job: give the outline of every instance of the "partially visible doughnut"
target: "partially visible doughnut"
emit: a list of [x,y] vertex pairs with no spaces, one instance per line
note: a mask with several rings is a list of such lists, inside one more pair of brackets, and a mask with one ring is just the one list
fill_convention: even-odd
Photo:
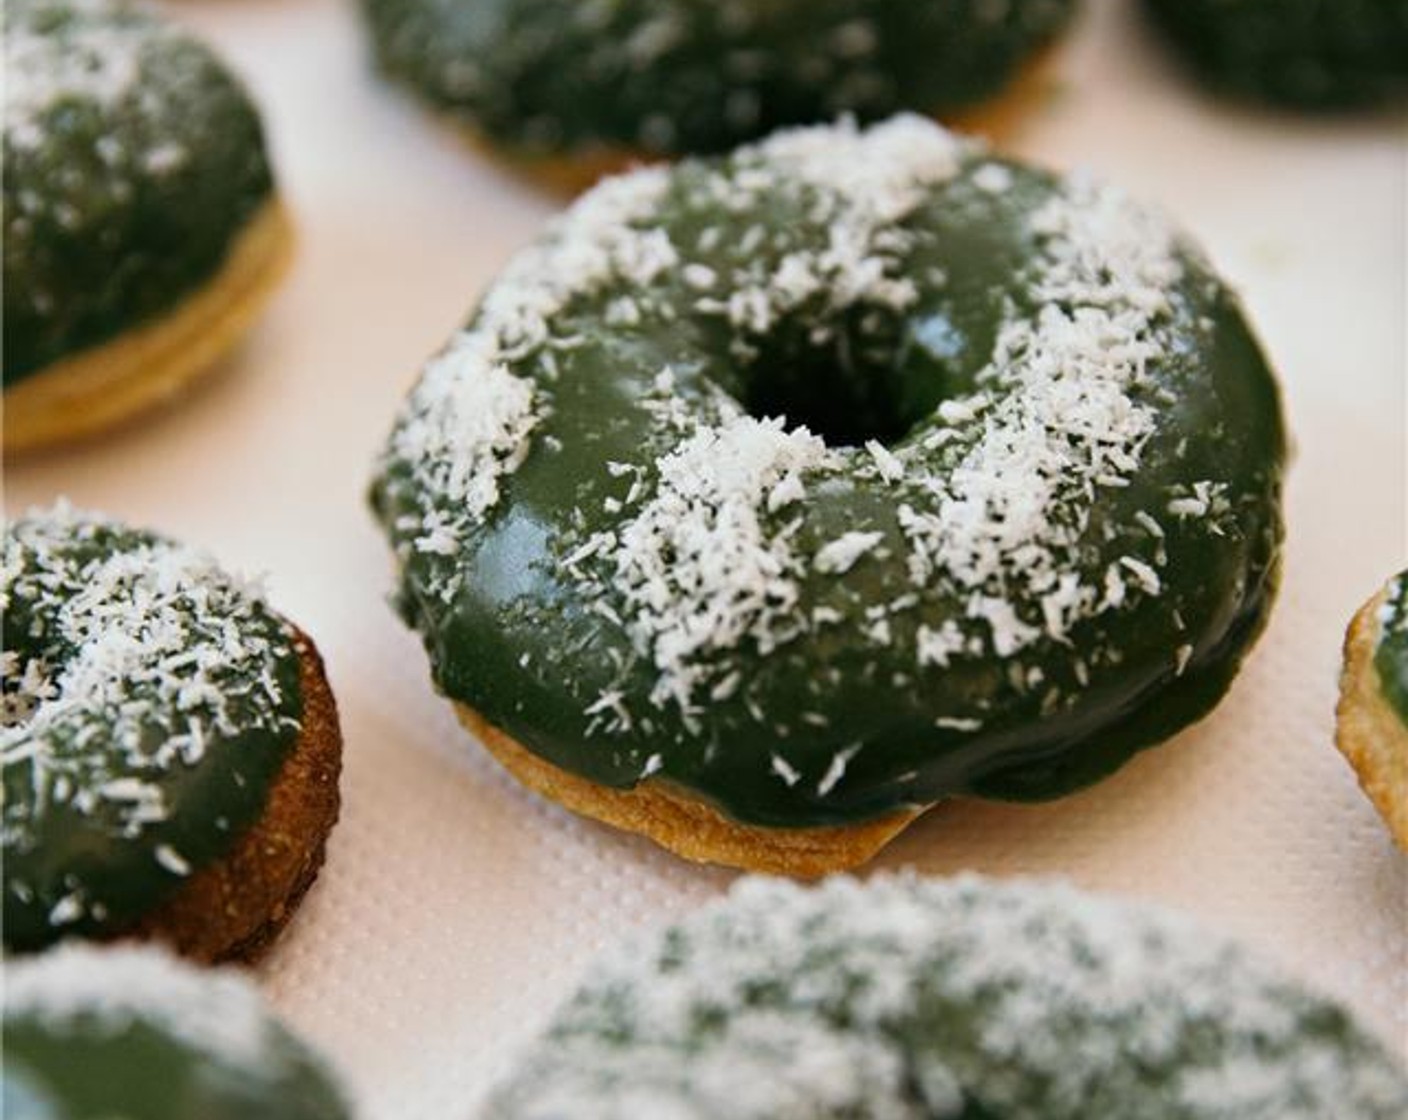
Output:
[[282,275],[289,255],[290,224],[276,193],[257,112],[239,83],[207,48],[148,9],[109,0],[10,0],[5,11],[4,220],[4,446],[13,453],[93,434],[173,394],[211,366],[244,333]]
[[1336,746],[1352,765],[1365,792],[1383,818],[1398,846],[1408,852],[1408,572],[1394,577],[1356,613],[1347,630],[1344,645],[1344,661],[1337,712]]
[[1005,125],[1014,107],[1031,100],[1031,86],[1045,53],[1071,19],[1075,0],[636,0],[361,0],[378,62],[385,73],[410,86],[427,104],[465,126],[489,149],[560,188],[576,189],[640,160],[722,152],[784,126],[828,122],[844,114],[869,122],[903,110],[921,111],[978,131]]
[[873,126],[791,130],[725,158],[645,171],[603,183],[507,267],[463,331],[429,362],[396,421],[378,467],[371,500],[400,564],[399,609],[423,638],[435,682],[516,775],[576,810],[646,834],[684,856],[807,875],[861,863],[921,809],[948,798],[1049,799],[1093,782],[1207,712],[1221,697],[1266,619],[1277,583],[1284,436],[1276,384],[1233,295],[1178,232],[1110,187],[1019,166],[912,115]]
[[351,1113],[329,1067],[269,1015],[251,980],[231,970],[197,970],[151,947],[102,949],[78,945],[61,947],[37,959],[7,963],[4,988],[2,1114],[12,1120],[346,1120]]
[[596,964],[480,1114],[482,1120],[851,1120],[1092,1120],[1399,1120],[1408,1113],[1408,1073],[1343,1010],[1230,944],[1171,914],[1040,883],[878,877],[865,883],[838,877],[811,889],[773,880],[743,879],[722,899],[658,934],[639,938]]
[[1186,64],[1211,87],[1236,96],[1303,109],[1343,109],[1408,97],[1408,4],[1401,0],[1144,0],[1144,5]]
[[37,951],[64,937],[151,937],[201,961],[252,958],[283,927],[317,874],[338,809],[341,737],[333,698],[312,641],[268,607],[258,587],[220,570],[207,556],[154,534],[61,507],[7,523],[3,543],[3,719],[0,734],[4,795],[0,834],[5,870],[3,892],[4,944],[11,951]]

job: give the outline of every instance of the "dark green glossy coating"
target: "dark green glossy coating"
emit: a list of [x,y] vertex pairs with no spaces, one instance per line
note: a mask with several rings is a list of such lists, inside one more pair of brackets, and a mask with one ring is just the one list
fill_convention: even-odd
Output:
[[281,1031],[281,1044],[291,1049],[289,1065],[274,1076],[259,1078],[246,1069],[229,1069],[194,1051],[156,1027],[138,1023],[116,1036],[80,1028],[56,1035],[34,1020],[15,1022],[6,1020],[4,1032],[4,1115],[11,1120],[105,1120],[117,1116],[130,1120],[333,1120],[348,1115],[319,1065]]
[[1374,666],[1379,676],[1383,696],[1404,722],[1408,726],[1408,596],[1404,593],[1408,584],[1408,573],[1403,573],[1391,581],[1387,595],[1379,616],[1379,639],[1374,655]]
[[[169,647],[147,658],[104,699],[85,694],[64,675],[84,656],[61,622],[75,594],[92,595],[95,566],[116,555],[155,569],[173,545],[154,534],[98,520],[46,521],[39,515],[5,525],[4,634],[7,716],[0,733],[3,756],[4,945],[10,950],[36,951],[67,935],[110,936],[127,929],[180,888],[188,874],[218,860],[264,811],[270,787],[295,740],[302,706],[298,659],[288,624],[221,574],[187,580],[172,612],[149,612],[143,621],[102,624],[95,640],[128,641],[131,634],[176,625],[179,642],[190,642],[190,661]],[[31,701],[15,702],[32,668],[50,682],[50,698],[34,709]],[[217,651],[227,632],[250,653],[223,660]],[[118,611],[132,591],[130,582],[117,585],[107,605]],[[43,590],[40,580],[60,570],[58,591]],[[159,667],[166,657],[179,662],[168,673]],[[195,723],[199,750],[188,742]]]
[[362,0],[378,62],[385,72],[409,85],[432,106],[464,120],[494,141],[528,153],[585,153],[598,148],[622,148],[660,155],[721,152],[785,125],[829,121],[845,113],[873,121],[905,108],[941,114],[969,108],[1000,93],[1021,67],[1065,26],[1074,0],[798,0]]
[[73,947],[14,968],[41,969],[50,991],[37,1004],[26,991],[21,1008],[6,1004],[3,1027],[3,1085],[0,1111],[9,1120],[343,1120],[349,1113],[323,1062],[264,1011],[249,979],[226,972],[201,973],[167,958],[144,957],[153,950],[83,951],[92,955],[75,975]]
[[146,9],[111,2],[75,3],[71,0],[7,0],[4,12],[7,82],[4,140],[4,381],[7,385],[168,311],[215,275],[241,230],[274,191],[259,119],[245,91],[208,49]]
[[1408,93],[1408,3],[1403,0],[1145,0],[1145,7],[1189,65],[1209,84],[1229,94],[1304,109],[1336,109],[1401,98]]
[[[945,452],[922,453],[940,403],[972,393],[1002,324],[1034,307],[1030,283],[1039,243],[1027,220],[1065,190],[1056,177],[1008,163],[1009,189],[983,190],[981,169],[1002,162],[973,156],[954,180],[933,188],[900,225],[913,237],[898,274],[921,280],[916,302],[902,313],[855,313],[825,347],[806,343],[816,310],[791,316],[759,343],[752,361],[731,358],[727,325],[700,313],[681,267],[656,282],[679,316],[606,328],[603,309],[622,289],[571,301],[553,330],[578,342],[555,356],[556,375],[521,362],[545,406],[523,465],[498,479],[503,500],[470,530],[461,556],[411,547],[435,501],[415,479],[415,465],[388,453],[371,498],[403,565],[398,607],[424,638],[437,686],[548,761],[599,784],[628,788],[650,773],[746,822],[779,827],[845,823],[958,795],[1024,800],[1057,797],[1112,772],[1133,754],[1202,716],[1222,695],[1269,612],[1278,570],[1283,432],[1276,386],[1234,297],[1190,250],[1176,250],[1183,270],[1161,325],[1170,342],[1134,395],[1158,414],[1138,473],[1122,488],[1105,491],[1076,547],[1089,581],[1128,555],[1158,566],[1164,589],[1077,624],[1064,639],[1042,635],[1015,656],[955,655],[945,667],[917,659],[918,630],[966,622],[967,595],[936,579],[889,616],[893,640],[881,646],[859,638],[867,607],[904,601],[913,591],[896,505],[921,499],[877,483],[856,440],[872,433],[941,476],[954,465]],[[657,419],[655,377],[666,366],[675,372],[673,397],[708,417],[718,390],[766,415],[780,412],[826,435],[847,466],[809,482],[803,503],[760,516],[773,531],[797,518],[792,547],[805,556],[850,530],[880,531],[890,558],[869,554],[841,577],[812,569],[798,575],[799,616],[835,609],[846,621],[811,628],[767,653],[745,639],[734,654],[743,685],[685,719],[676,706],[645,703],[659,674],[599,607],[624,608],[609,590],[594,599],[570,573],[567,559],[594,532],[621,524],[601,511],[639,476],[649,482],[680,437]],[[654,218],[677,246],[694,246],[705,227],[720,227],[716,248],[687,255],[723,275],[739,264],[767,271],[782,253],[824,245],[829,232],[808,220],[813,195],[780,192],[737,214],[699,200],[717,164],[681,164]],[[1166,515],[1171,496],[1206,480],[1218,480],[1226,499],[1217,517]],[[609,689],[624,693],[636,719],[609,731],[587,710]],[[744,232],[759,221],[773,233],[759,246]],[[825,778],[845,751],[844,782]],[[780,776],[774,755],[781,755],[797,777]],[[1140,521],[1156,513],[1162,537]],[[924,285],[940,269],[945,283]]]

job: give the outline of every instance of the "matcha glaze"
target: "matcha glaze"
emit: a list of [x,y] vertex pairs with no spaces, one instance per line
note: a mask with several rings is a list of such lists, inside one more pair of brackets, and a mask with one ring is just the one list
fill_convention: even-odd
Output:
[[1276,582],[1283,435],[1276,387],[1235,300],[1186,242],[1116,192],[1003,162],[913,116],[869,129],[799,129],[727,159],[638,174],[599,187],[509,267],[463,332],[427,368],[390,436],[372,498],[401,562],[400,610],[423,636],[438,687],[548,761],[598,783],[625,789],[646,778],[680,787],[743,822],[785,827],[844,823],[956,796],[1049,799],[1093,781],[1205,713],[1220,697],[1265,620]]
[[204,555],[150,533],[60,508],[6,524],[3,545],[3,634],[4,688],[0,744],[3,769],[4,942],[10,950],[37,950],[69,934],[102,937],[120,934],[177,892],[190,875],[219,860],[264,811],[270,788],[297,738],[303,706],[292,629],[266,606],[258,589],[221,571]]
[[1399,1120],[1408,1113],[1408,1073],[1343,1010],[1176,915],[1085,895],[1051,883],[876,877],[865,883],[838,876],[815,888],[746,876],[727,896],[662,932],[638,939],[598,963],[479,1116],[481,1120],[633,1120],[645,1117],[747,1120],[1059,1120]]
[[1301,109],[1336,110],[1401,99],[1408,95],[1408,3],[1403,0],[1145,0],[1145,6],[1191,68],[1212,87],[1242,97]]
[[4,123],[4,383],[12,383],[162,315],[215,276],[240,231],[273,194],[259,119],[245,92],[208,49],[144,9],[101,1],[78,4],[63,0],[7,0],[4,11],[6,84]]
[[430,105],[466,122],[496,142],[530,153],[588,153],[594,149],[626,148],[657,155],[720,152],[784,125],[829,121],[845,113],[870,121],[906,108],[941,114],[968,108],[999,95],[1024,63],[1062,31],[1075,5],[1068,0],[649,0],[362,0],[378,61],[385,72],[413,87]]
[[1388,586],[1383,604],[1379,612],[1379,634],[1373,662],[1379,677],[1383,697],[1408,727],[1408,573],[1403,573],[1393,579]]
[[349,1112],[323,1063],[267,1013],[250,979],[231,970],[196,970],[153,948],[96,949],[84,946],[67,946],[7,969],[3,1035],[3,1114],[11,1120],[251,1120],[345,1120]]

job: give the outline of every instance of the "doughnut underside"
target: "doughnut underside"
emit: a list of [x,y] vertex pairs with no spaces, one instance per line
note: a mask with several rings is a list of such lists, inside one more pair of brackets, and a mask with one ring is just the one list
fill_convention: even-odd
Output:
[[1382,591],[1357,611],[1347,631],[1344,648],[1345,661],[1337,710],[1336,745],[1355,770],[1361,787],[1381,815],[1398,846],[1408,852],[1408,727],[1384,696],[1374,658],[1380,636],[1379,614],[1386,597]]
[[261,206],[235,240],[224,264],[211,280],[164,315],[121,334],[114,339],[61,360],[5,389],[3,401],[4,450],[10,454],[26,453],[88,437],[119,424],[173,396],[207,372],[234,346],[260,313],[287,269],[293,241],[291,220],[280,202],[275,198]]
[[786,829],[755,826],[733,821],[703,800],[659,782],[644,781],[632,789],[614,789],[580,778],[535,755],[463,703],[454,705],[459,720],[510,774],[535,792],[581,815],[648,838],[678,856],[696,862],[718,864],[754,872],[811,878],[855,868],[869,861],[924,811],[920,809],[895,811],[877,819],[843,826]]

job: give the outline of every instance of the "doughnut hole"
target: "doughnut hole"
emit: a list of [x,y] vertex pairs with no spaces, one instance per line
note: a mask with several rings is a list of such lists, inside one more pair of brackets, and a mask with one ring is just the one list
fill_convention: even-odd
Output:
[[941,312],[905,317],[871,307],[853,307],[827,321],[798,315],[749,346],[757,354],[744,367],[740,397],[747,411],[756,418],[782,418],[790,429],[802,425],[833,447],[858,447],[875,440],[887,447],[898,444],[942,402],[969,389],[958,362],[968,349],[963,334]]

